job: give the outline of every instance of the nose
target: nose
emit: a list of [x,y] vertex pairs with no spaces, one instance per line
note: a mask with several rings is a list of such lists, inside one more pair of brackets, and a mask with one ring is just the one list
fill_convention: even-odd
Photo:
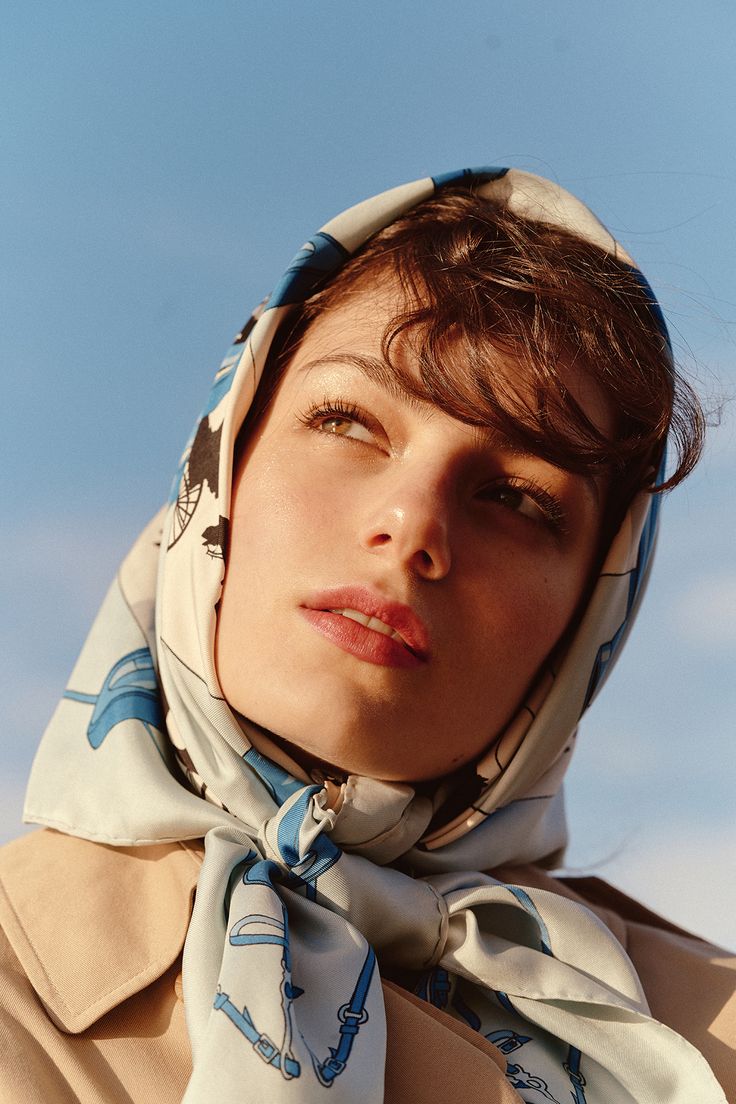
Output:
[[429,580],[438,580],[449,574],[452,558],[450,536],[450,506],[446,493],[432,482],[431,473],[416,471],[408,478],[398,480],[373,503],[363,527],[360,543],[370,552],[387,558],[420,577]]

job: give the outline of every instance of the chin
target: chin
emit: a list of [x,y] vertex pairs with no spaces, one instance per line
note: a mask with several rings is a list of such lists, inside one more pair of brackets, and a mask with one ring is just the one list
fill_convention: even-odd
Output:
[[[394,782],[417,782],[438,779],[455,771],[481,754],[491,739],[485,740],[477,748],[464,746],[457,724],[439,740],[443,726],[428,719],[421,725],[414,709],[410,710],[413,724],[407,724],[407,712],[413,703],[397,703],[392,706],[385,699],[375,698],[341,678],[327,678],[302,681],[280,682],[277,695],[258,693],[244,695],[235,706],[242,714],[277,738],[287,752],[309,772],[314,768],[333,767],[338,774],[353,774]],[[482,725],[473,726],[470,717],[464,732],[488,728],[488,718],[484,715]],[[427,735],[428,731],[439,738],[434,747]]]
[[[268,711],[262,713],[252,710],[247,715],[249,719],[268,731],[287,753],[309,773],[316,768],[320,770],[331,769],[338,775],[354,774],[390,781],[407,781],[416,775],[416,762],[410,765],[387,761],[385,740],[381,740],[377,746],[373,746],[373,741],[361,728],[343,728],[338,732],[331,732],[316,725],[304,725],[303,715],[299,726],[277,723],[286,719]],[[315,732],[319,732],[319,740],[314,739]]]
[[296,760],[308,765],[307,760],[311,760],[315,765],[333,768],[337,774],[350,774],[373,778],[388,782],[409,783],[440,778],[456,769],[459,764],[418,762],[420,757],[415,754],[387,756],[385,739],[375,746],[364,736],[356,734],[349,739],[323,740],[318,747],[308,741],[296,739],[282,741]]

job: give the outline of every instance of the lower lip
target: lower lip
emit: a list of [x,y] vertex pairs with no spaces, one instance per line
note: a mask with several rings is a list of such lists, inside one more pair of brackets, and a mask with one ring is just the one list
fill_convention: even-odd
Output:
[[352,619],[330,611],[301,607],[300,611],[314,628],[343,651],[347,652],[366,662],[381,666],[401,668],[414,668],[423,665],[425,661],[395,639],[371,629]]

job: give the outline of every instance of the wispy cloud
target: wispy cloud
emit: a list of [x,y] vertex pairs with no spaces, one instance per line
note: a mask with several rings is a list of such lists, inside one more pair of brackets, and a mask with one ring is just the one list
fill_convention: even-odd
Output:
[[0,649],[3,655],[2,690],[0,697],[0,765],[5,778],[3,793],[2,824],[17,826],[21,803],[12,796],[22,791],[33,754],[61,693],[97,609],[136,529],[130,518],[119,518],[120,525],[102,527],[94,518],[69,510],[62,515],[41,511],[10,520],[4,525],[0,570],[0,600],[7,609],[0,623]]
[[724,570],[719,572],[704,575],[689,586],[673,609],[673,621],[678,634],[693,644],[720,647],[736,647],[736,571]]
[[732,820],[683,829],[682,824],[660,825],[657,830],[642,830],[631,834],[621,843],[616,851],[587,862],[570,854],[575,873],[590,872],[612,883],[670,921],[721,946],[736,949],[736,869],[734,865],[734,825]]

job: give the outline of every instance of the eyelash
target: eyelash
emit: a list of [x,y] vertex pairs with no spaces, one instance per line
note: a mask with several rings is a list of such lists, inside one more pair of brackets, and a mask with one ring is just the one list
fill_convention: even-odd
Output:
[[299,419],[306,428],[319,429],[319,423],[336,417],[351,421],[355,421],[371,432],[375,430],[375,421],[363,410],[350,401],[337,398],[333,400],[324,399],[322,403],[307,410]]
[[527,495],[541,511],[543,523],[555,533],[562,536],[567,532],[567,520],[565,512],[559,499],[549,490],[540,484],[527,481],[520,477],[508,477],[496,483],[487,484],[484,490],[491,491],[495,490],[502,491],[510,489]]
[[[483,490],[512,490],[528,495],[540,509],[542,516],[542,523],[559,536],[563,536],[567,531],[567,519],[560,501],[550,490],[538,483],[527,481],[520,477],[512,476],[486,485]],[[321,404],[312,407],[299,417],[300,422],[309,429],[319,430],[321,422],[327,421],[331,418],[339,418],[356,422],[371,432],[375,432],[376,422],[366,411],[357,406],[351,401],[338,398],[332,399],[325,398]],[[347,436],[342,439],[356,443],[363,443]]]

